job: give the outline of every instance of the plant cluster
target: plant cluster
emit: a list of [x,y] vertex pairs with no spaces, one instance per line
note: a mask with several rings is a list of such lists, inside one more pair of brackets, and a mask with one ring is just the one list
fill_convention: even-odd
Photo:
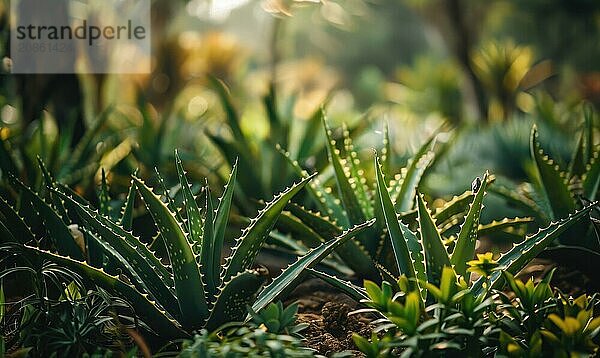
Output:
[[[222,262],[223,243],[232,200],[237,169],[234,167],[229,183],[216,208],[208,188],[203,189],[203,209],[199,210],[199,199],[192,194],[181,160],[177,157],[176,163],[184,198],[182,207],[174,207],[174,202],[167,197],[164,201],[134,175],[127,198],[118,219],[111,218],[107,210],[108,195],[105,184],[101,190],[99,210],[95,210],[82,198],[63,185],[56,183],[44,169],[46,181],[46,196],[35,192],[13,177],[14,187],[18,190],[19,200],[13,206],[3,199],[0,204],[3,219],[0,225],[3,241],[1,249],[12,259],[13,264],[8,264],[3,276],[19,271],[30,273],[37,277],[40,288],[34,293],[38,299],[50,293],[46,288],[52,284],[53,275],[36,275],[48,263],[71,275],[75,275],[127,301],[149,331],[164,339],[174,339],[188,336],[190,332],[204,328],[213,330],[227,322],[245,320],[247,304],[255,311],[259,311],[281,295],[287,288],[295,286],[304,270],[313,266],[331,253],[340,244],[369,227],[373,222],[367,222],[343,233],[336,239],[323,244],[307,253],[287,268],[265,288],[266,270],[254,265],[254,260],[280,213],[288,202],[309,180],[303,180],[278,195],[261,210],[235,242],[230,255]],[[135,199],[138,194],[146,205],[158,233],[154,238],[139,238],[132,233],[131,229]],[[146,243],[151,239],[161,241],[166,253],[162,256],[152,251]]]
[[297,305],[293,304],[285,308],[280,302],[272,303],[259,312],[254,312],[250,307],[249,312],[253,319],[246,324],[230,323],[223,326],[213,333],[203,330],[191,340],[186,340],[183,344],[183,348],[179,357],[262,357],[266,356],[275,357],[313,357],[315,352],[302,346],[302,337],[299,333],[306,328],[306,324],[295,324],[297,309]]
[[[3,254],[1,279],[32,278],[26,300],[14,303],[11,322],[19,322],[14,334],[2,334],[10,347],[30,347],[33,355],[96,354],[95,347],[126,353],[134,343],[140,350],[155,349],[169,342],[183,342],[183,356],[311,356],[314,352],[302,348],[301,327],[294,324],[297,306],[274,305],[310,273],[367,306],[357,312],[378,315],[371,339],[355,336],[355,344],[369,356],[451,354],[460,352],[525,356],[550,349],[563,353],[596,351],[597,322],[593,312],[595,297],[582,296],[574,300],[549,288],[550,276],[536,286],[513,278],[538,255],[568,250],[597,256],[597,194],[600,178],[592,113],[587,113],[583,132],[567,174],[542,151],[535,126],[531,136],[532,180],[513,191],[498,184],[488,171],[473,181],[470,189],[448,201],[432,200],[421,183],[446,149],[437,130],[400,169],[395,167],[401,160],[394,157],[388,130],[384,127],[381,151],[364,161],[351,137],[360,129],[343,127],[339,136],[331,127],[322,108],[301,128],[301,142],[291,143],[293,129],[276,109],[273,89],[265,101],[274,142],[256,145],[241,132],[237,115],[225,86],[215,79],[234,139],[209,135],[232,167],[218,201],[207,183],[191,183],[179,153],[174,154],[176,184],[169,188],[157,169],[155,189],[134,173],[127,193],[113,198],[103,170],[97,197],[90,201],[54,177],[39,157],[40,181],[23,183],[18,171],[1,168],[7,180],[0,208],[0,250]],[[524,209],[527,216],[483,222],[484,201],[489,191]],[[259,252],[266,247],[291,255],[293,262],[269,282],[267,270],[256,262]],[[498,234],[511,236],[514,245],[500,256],[477,251],[481,239]],[[245,216],[246,227],[233,239],[232,210],[235,206]],[[140,331],[153,344],[149,348],[132,333]],[[366,280],[364,288],[344,279]],[[135,218],[142,219],[143,230],[134,227]],[[269,203],[259,200],[280,191]],[[509,284],[514,297],[500,291]],[[89,148],[94,138],[83,138]],[[45,330],[45,325],[57,325],[57,329]]]
[[373,313],[380,317],[372,323],[376,326],[370,339],[354,334],[353,339],[357,346],[368,357],[407,356],[467,356],[540,357],[552,355],[558,357],[586,356],[596,354],[600,346],[597,336],[600,331],[600,318],[593,311],[599,302],[596,297],[584,294],[574,299],[550,288],[553,270],[540,282],[535,285],[532,279],[524,283],[507,272],[503,273],[511,292],[491,290],[477,296],[474,291],[464,280],[460,279],[449,266],[443,270],[440,286],[424,282],[429,297],[427,301],[422,301],[418,291],[411,290],[405,276],[398,281],[399,291],[386,281],[380,286],[365,280],[367,298],[362,301],[368,308],[355,311],[354,313]]

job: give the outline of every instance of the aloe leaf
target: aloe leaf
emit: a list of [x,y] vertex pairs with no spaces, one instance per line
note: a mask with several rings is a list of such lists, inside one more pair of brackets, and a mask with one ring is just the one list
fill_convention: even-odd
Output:
[[279,218],[277,222],[277,227],[282,229],[293,237],[300,241],[305,245],[310,248],[316,247],[321,244],[324,240],[324,238],[296,217],[289,212],[283,211]]
[[585,154],[587,143],[585,142],[586,138],[586,128],[582,132],[578,141],[577,147],[573,157],[571,160],[569,167],[569,175],[570,177],[583,175],[585,172],[585,164],[587,161],[585,158],[586,152]]
[[[39,166],[42,173],[46,187],[49,189],[55,188],[57,184],[46,167],[44,163],[41,158],[42,157],[37,156],[38,167]],[[50,197],[55,208],[65,224],[68,224],[68,219],[69,217],[63,203],[57,198],[55,194],[51,192]]]
[[[172,212],[176,220],[180,223],[184,222],[179,210],[175,202],[171,196],[170,190],[168,189],[164,180],[157,167],[154,168],[154,169],[157,180],[161,190],[162,190],[162,195],[165,199],[167,208]],[[187,234],[187,228],[183,227]]]
[[257,312],[264,308],[270,303],[278,299],[285,290],[293,287],[306,269],[311,268],[317,264],[334,251],[339,246],[352,237],[372,226],[375,220],[371,220],[362,224],[356,226],[344,232],[336,238],[322,244],[318,247],[308,251],[305,255],[301,257],[294,263],[289,266],[267,286],[261,291],[253,305],[252,309]]
[[427,140],[419,149],[412,159],[401,179],[399,189],[394,197],[395,203],[395,210],[398,212],[404,212],[414,208],[414,198],[421,179],[425,171],[433,161],[435,154],[429,151],[432,143],[437,136],[437,130],[436,133]]
[[82,251],[75,241],[68,227],[63,220],[54,209],[35,193],[17,179],[12,176],[11,180],[20,190],[23,196],[23,199],[28,201],[38,213],[39,217],[44,223],[44,227],[50,237],[53,241],[60,254],[71,257],[78,260],[83,260],[83,255]]
[[208,309],[203,282],[193,251],[183,230],[173,214],[157,195],[152,192],[140,179],[134,177],[138,190],[143,199],[159,230],[165,243],[173,271],[175,287],[179,303],[184,326],[193,328],[201,326],[208,315]]
[[[422,240],[420,240],[416,233],[409,229],[408,225],[404,224],[403,222],[399,221],[398,223],[403,235],[407,242],[408,247],[411,257],[413,261],[413,265],[416,275],[417,279],[421,282],[427,280],[427,270],[423,245]],[[422,298],[425,298],[427,291],[421,286],[421,294]]]
[[[104,169],[102,169],[101,174],[101,183],[99,192],[98,197],[99,201],[99,205],[98,214],[110,220],[110,203],[109,205],[110,200],[108,192],[108,187],[106,181],[106,177]],[[98,267],[103,267],[104,263],[104,257],[102,253],[102,248],[96,241],[92,239],[88,236],[86,241],[87,245],[87,253],[88,261],[91,266]]]
[[[489,279],[489,287],[494,288],[500,288],[501,283],[501,271],[505,271],[515,275],[527,265],[530,261],[536,257],[564,232],[589,214],[591,210],[598,206],[598,201],[572,214],[566,218],[552,223],[547,227],[538,231],[537,233],[529,236],[522,242],[514,245],[513,248],[504,254],[497,260],[501,270],[493,272]],[[473,292],[477,295],[482,294],[485,289],[484,285],[486,278],[480,278],[472,286]]]
[[322,280],[337,289],[344,293],[353,299],[360,302],[362,300],[368,300],[369,298],[365,291],[362,287],[355,285],[349,281],[346,281],[339,278],[311,268],[305,270],[310,274]]
[[188,240],[191,244],[193,248],[196,248],[194,251],[196,253],[200,252],[197,248],[200,248],[203,242],[203,237],[204,233],[202,225],[202,217],[194,196],[191,190],[191,186],[187,180],[186,173],[183,167],[182,162],[177,151],[175,151],[175,157],[176,167],[183,196],[183,201],[186,211]]
[[594,142],[593,135],[594,130],[593,126],[594,118],[594,109],[590,106],[584,106],[583,110],[584,118],[584,125],[573,157],[570,163],[569,169],[570,177],[575,176],[583,177],[586,171],[586,163],[588,163],[592,160]]
[[532,215],[546,222],[550,222],[550,218],[546,212],[533,200],[520,193],[503,186],[498,185],[494,185],[489,188],[489,192],[493,193],[507,201],[511,205],[513,205],[519,208],[528,215]]
[[[84,230],[97,234],[89,236],[98,246],[104,250],[113,250],[128,263],[125,263],[118,259],[112,261],[113,265],[126,265],[130,273],[137,276],[165,309],[169,310],[174,317],[180,317],[177,300],[170,288],[173,284],[173,279],[157,258],[137,239],[109,219],[101,215],[96,211],[79,203],[69,196],[56,190],[57,195],[75,210],[83,222]],[[110,249],[106,248],[104,244],[110,245]]]
[[101,184],[99,194],[99,213],[106,217],[110,217],[110,197],[108,191],[108,187],[106,179],[106,174],[103,168],[101,171]]
[[398,283],[399,279],[399,277],[393,274],[386,269],[383,265],[379,264],[377,264],[377,268],[379,271],[383,280],[390,284],[394,292],[399,292],[400,288]]
[[490,223],[483,225],[479,225],[478,232],[478,237],[483,237],[517,226],[528,224],[534,222],[534,219],[530,217],[518,217],[514,218],[505,218],[499,221],[495,221],[495,220]]
[[[315,143],[321,128],[321,107],[319,107],[311,116],[308,120],[302,136],[302,140],[300,142],[300,147],[298,151],[298,158],[302,160],[307,158],[311,153],[316,152]],[[324,107],[325,105],[321,106]]]
[[582,177],[583,195],[590,200],[595,200],[597,195],[600,184],[600,147],[597,147],[593,152],[589,163],[586,167],[585,172]]
[[357,224],[365,221],[365,216],[362,210],[358,199],[355,194],[356,184],[352,185],[349,181],[349,171],[343,166],[339,151],[335,146],[335,142],[332,137],[332,132],[326,121],[324,112],[322,114],[322,120],[325,130],[328,143],[327,147],[330,161],[335,173],[336,182],[340,193],[340,197],[345,208],[351,224]]
[[178,323],[170,318],[151,301],[149,301],[146,295],[140,292],[133,287],[114,276],[110,276],[101,270],[92,267],[83,262],[78,261],[30,246],[24,246],[24,249],[43,258],[67,268],[72,271],[85,277],[104,289],[125,299],[129,302],[137,315],[158,334],[162,337],[173,339],[187,336]]
[[285,208],[288,210],[295,216],[325,239],[330,239],[342,233],[343,229],[339,226],[327,216],[323,216],[318,212],[313,212],[295,203],[291,203]]
[[566,180],[558,165],[545,154],[539,143],[538,138],[539,134],[535,125],[531,131],[530,146],[531,155],[536,164],[539,176],[540,184],[549,205],[552,209],[554,219],[565,217],[570,213],[574,211],[576,204],[574,199],[568,188]]
[[345,152],[346,156],[345,161],[347,167],[350,180],[354,185],[355,190],[354,191],[359,202],[361,208],[365,217],[372,218],[374,215],[369,192],[369,188],[367,185],[367,181],[364,175],[364,172],[361,168],[361,163],[357,153],[355,152],[352,140],[347,127],[344,123],[343,128],[343,135]]
[[[122,271],[121,273],[127,276],[136,288],[141,292],[146,292],[151,294],[152,299],[157,301],[158,304],[176,318],[180,318],[177,300],[160,281],[154,281],[148,278],[146,272],[140,273],[145,276],[146,282],[138,273],[134,265],[139,267],[136,261],[131,256],[123,257],[118,250],[114,248],[106,241],[101,238],[95,233],[91,232],[87,229],[83,228],[89,243],[93,242],[99,254],[110,262],[111,270],[116,272],[116,268],[120,267]],[[158,282],[159,289],[149,287],[146,283],[151,284]],[[105,269],[105,273],[112,274],[112,273]],[[153,295],[157,291],[159,296]]]
[[[355,192],[359,183],[351,182],[350,179],[351,175],[349,166],[340,158],[340,151],[336,148],[335,143],[332,137],[332,132],[328,125],[324,111],[322,113],[322,121],[326,134],[329,159],[334,171],[337,185],[342,203],[347,215],[348,219],[350,225],[356,225],[365,221],[366,217],[361,206],[360,201]],[[370,255],[375,255],[377,250],[378,241],[372,239],[374,235],[362,235],[358,237],[361,243],[367,250]]]
[[[135,248],[143,258],[156,272],[164,283],[171,288],[173,285],[173,278],[171,274],[155,255],[154,253],[150,251],[146,245],[142,243],[140,239],[134,236],[132,232],[125,229],[114,222],[96,214],[95,209],[86,201],[77,194],[67,187],[60,184],[58,184],[56,192],[68,206],[78,213],[79,217],[83,217],[86,222],[94,232],[99,232],[105,235],[111,235],[126,241],[130,246]],[[135,187],[135,182],[131,184]],[[105,232],[103,228],[107,228]]]
[[[311,196],[317,207],[320,212],[332,217],[337,221],[339,225],[345,226],[349,225],[348,221],[343,208],[339,203],[339,199],[334,196],[329,188],[324,188],[316,176],[307,186],[307,191]],[[299,163],[291,158],[289,153],[279,146],[277,146],[277,149],[281,155],[285,158],[290,166],[300,178],[306,178],[310,175],[300,166]]]
[[384,179],[389,180],[389,176],[391,172],[392,164],[392,151],[389,131],[389,127],[386,121],[383,128],[383,146],[381,150],[381,159],[382,171],[384,175]]
[[443,267],[451,266],[449,257],[438,230],[426,206],[423,198],[421,194],[417,194],[419,231],[425,254],[426,267],[428,278],[428,282],[435,285],[439,285]]
[[207,186],[205,191],[206,195],[205,199],[206,203],[206,214],[204,222],[204,237],[202,241],[202,246],[200,258],[200,270],[202,274],[203,281],[207,286],[208,293],[210,298],[214,297],[217,289],[217,283],[218,279],[213,275],[215,266],[220,267],[217,263],[213,262],[214,256],[214,211],[212,199],[208,185]]
[[206,324],[206,328],[211,331],[215,329],[226,322],[239,321],[243,321],[247,313],[246,307],[253,302],[258,292],[266,280],[266,273],[255,270],[246,270],[232,277],[230,281],[226,282],[217,297],[209,318]]
[[283,192],[279,194],[261,210],[256,218],[252,219],[250,224],[243,232],[241,237],[237,239],[230,256],[227,260],[224,270],[224,279],[225,281],[232,277],[239,272],[251,267],[259,251],[267,237],[287,203],[313,178],[311,176],[292,186]]
[[220,276],[221,267],[222,249],[224,244],[225,234],[229,218],[235,187],[238,169],[238,164],[237,160],[234,164],[228,181],[224,189],[223,195],[220,199],[215,218],[214,227],[214,239],[213,256],[212,261],[214,265],[212,268],[212,274],[216,281],[217,286],[221,285]]
[[473,259],[475,255],[475,249],[478,236],[478,231],[481,212],[483,208],[483,200],[486,192],[489,174],[487,171],[481,181],[481,186],[476,193],[467,215],[460,229],[451,258],[451,262],[454,266],[457,274],[467,278],[467,262]]
[[473,199],[474,195],[470,190],[460,195],[452,198],[452,199],[436,210],[433,214],[433,216],[437,223],[438,227],[442,227],[446,225],[448,221],[454,220],[457,216],[462,217],[466,214]]
[[[19,215],[8,202],[4,200],[4,198],[0,197],[0,217],[4,217],[3,218],[2,222],[6,225],[11,228],[11,232],[13,237],[20,243],[27,243],[35,241],[34,235],[23,219]],[[2,240],[6,242],[6,239]]]
[[136,195],[136,188],[133,180],[130,185],[129,189],[121,215],[120,224],[125,231],[132,231],[133,221],[134,210]]
[[409,278],[416,278],[416,274],[412,259],[408,248],[407,241],[404,237],[398,220],[397,219],[397,215],[387,189],[381,169],[379,158],[376,156],[375,163],[375,168],[377,180],[377,191],[379,199],[381,202],[386,225],[391,242],[396,263],[400,274],[405,275]]
[[[361,245],[357,240],[352,239],[338,247],[336,251],[350,269],[366,278],[377,281],[381,280],[377,270],[373,259]],[[291,212],[324,240],[330,240],[341,234],[344,231],[326,218],[317,213],[312,212],[293,203],[288,206]]]

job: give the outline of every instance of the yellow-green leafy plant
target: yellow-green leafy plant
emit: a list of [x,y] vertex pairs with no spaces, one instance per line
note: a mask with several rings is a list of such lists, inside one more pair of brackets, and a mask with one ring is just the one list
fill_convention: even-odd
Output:
[[422,281],[431,298],[425,303],[418,291],[410,289],[408,280],[404,276],[396,284],[396,289],[386,281],[380,286],[365,280],[365,287],[368,298],[361,301],[369,308],[357,310],[353,313],[372,313],[381,318],[373,322],[376,332],[383,336],[381,340],[373,338],[371,343],[356,334],[352,338],[361,351],[369,357],[383,357],[403,355],[420,357],[435,354],[460,354],[475,356],[487,351],[492,344],[496,331],[492,320],[487,319],[489,311],[493,309],[495,303],[493,295],[475,297],[463,279],[459,279],[450,267],[444,267],[439,286]]
[[599,348],[597,336],[600,331],[600,318],[593,312],[598,303],[596,295],[590,296],[583,294],[575,298],[566,295],[558,291],[553,292],[550,283],[554,269],[542,281],[536,284],[531,279],[524,283],[510,274],[506,274],[506,279],[515,297],[511,299],[506,293],[500,293],[503,303],[497,307],[498,326],[502,329],[499,339],[499,353],[511,357],[535,357],[544,356],[549,354],[560,357],[579,356],[587,356],[596,354]]
[[183,357],[221,357],[225,356],[234,358],[253,357],[314,357],[314,350],[302,346],[303,337],[299,334],[308,324],[295,324],[298,305],[294,304],[284,308],[280,301],[277,304],[272,303],[259,312],[249,311],[252,316],[252,320],[246,324],[234,323],[226,324],[210,334],[206,329],[195,335],[193,339],[184,341],[182,350],[178,356]]

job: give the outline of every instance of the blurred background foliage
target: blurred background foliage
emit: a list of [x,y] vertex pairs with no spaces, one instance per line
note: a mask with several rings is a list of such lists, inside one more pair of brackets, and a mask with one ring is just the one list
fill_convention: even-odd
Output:
[[[600,103],[600,2],[592,0],[496,0],[492,1],[456,0],[153,0],[153,72],[147,75],[4,75],[0,77],[0,134],[5,152],[9,152],[14,164],[9,168],[30,183],[42,183],[34,163],[39,155],[54,175],[83,192],[92,192],[104,167],[116,192],[122,192],[135,168],[156,184],[155,167],[164,173],[168,188],[174,183],[173,148],[178,147],[193,179],[207,177],[221,185],[230,167],[207,135],[234,138],[219,94],[209,79],[210,75],[225,82],[239,117],[240,128],[258,158],[265,138],[277,144],[264,99],[272,88],[274,110],[289,121],[307,122],[324,102],[333,125],[362,122],[367,129],[358,141],[359,155],[370,156],[369,147],[380,141],[383,121],[389,125],[394,151],[407,159],[433,131],[445,122],[456,127],[452,149],[432,170],[423,190],[446,196],[466,189],[453,183],[466,183],[484,167],[516,181],[525,178],[528,158],[528,134],[533,122],[540,123],[541,140],[556,159],[567,161],[582,122],[578,105],[584,100],[596,108]],[[0,51],[4,60],[4,72],[8,72],[8,0],[0,4]]]

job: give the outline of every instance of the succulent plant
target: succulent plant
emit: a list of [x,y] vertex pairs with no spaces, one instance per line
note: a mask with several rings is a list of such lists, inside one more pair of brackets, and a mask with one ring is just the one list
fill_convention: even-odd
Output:
[[[331,179],[335,184],[335,188],[325,186],[328,176],[321,176],[312,181],[306,188],[309,201],[304,205],[290,204],[281,216],[285,218],[278,226],[283,231],[295,231],[297,240],[309,247],[334,237],[348,227],[368,219],[377,219],[375,226],[353,240],[348,242],[339,248],[336,253],[340,257],[342,264],[347,266],[361,277],[377,281],[381,281],[381,274],[377,266],[387,259],[385,243],[385,225],[380,214],[381,210],[378,204],[377,195],[370,182],[366,178],[366,172],[371,171],[363,166],[351,140],[351,133],[347,128],[343,128],[343,148],[338,148],[331,129],[328,124],[324,110],[319,115],[325,135],[328,158],[333,174]],[[414,220],[416,212],[413,208],[414,193],[425,171],[433,161],[434,153],[431,149],[435,136],[431,136],[410,161],[408,166],[390,180],[397,203],[397,209],[403,219],[410,222]],[[310,175],[290,153],[280,148],[281,153],[297,176],[306,179]],[[383,148],[384,155],[383,165],[389,169],[392,165],[390,141],[386,127],[384,131]],[[292,222],[302,222],[303,227],[292,227]]]
[[[266,279],[264,270],[254,266],[254,260],[281,212],[292,197],[306,185],[311,178],[304,179],[278,195],[262,209],[234,243],[229,257],[222,263],[222,251],[237,172],[237,165],[233,170],[224,193],[215,209],[209,188],[204,188],[203,209],[199,208],[197,199],[192,193],[181,161],[176,153],[176,165],[184,198],[182,207],[176,209],[172,201],[165,202],[140,179],[135,176],[119,221],[115,221],[96,210],[66,187],[49,179],[50,203],[13,177],[14,186],[20,193],[19,204],[13,207],[4,200],[0,200],[4,252],[17,252],[57,264],[130,303],[135,311],[154,332],[165,338],[181,337],[196,329],[204,328],[213,329],[228,321],[243,320],[246,316],[246,305],[250,305],[258,312],[296,283],[304,270],[313,266],[332,252],[335,248],[372,225],[372,221],[360,224],[310,251],[286,269],[268,285],[261,289]],[[163,240],[167,253],[168,265],[144,244],[149,240],[136,237],[130,230],[134,199],[139,193],[158,230],[157,240]],[[29,227],[34,224],[41,229],[42,236],[35,236]],[[76,223],[79,235],[74,235],[71,230]],[[76,238],[84,237],[83,246]]]
[[[530,137],[530,149],[532,165],[530,172],[530,181],[517,185],[498,185],[491,188],[492,192],[535,219],[535,223],[541,227],[560,219],[573,212],[584,207],[597,200],[600,183],[600,162],[598,158],[600,150],[595,143],[594,128],[594,119],[595,113],[590,107],[584,107],[585,119],[580,138],[567,168],[563,168],[544,151],[539,141],[539,133],[537,127],[533,126]],[[598,228],[598,210],[593,210],[590,216],[580,225],[564,232],[545,255],[560,263],[580,270],[593,278],[598,268],[597,264],[600,251]]]
[[[486,226],[480,226],[480,217],[483,206],[483,202],[491,177],[487,172],[481,181],[481,186],[476,194],[469,195],[472,199],[468,204],[468,209],[456,238],[451,241],[453,245],[446,245],[450,240],[444,238],[444,230],[438,227],[421,194],[417,193],[417,227],[415,232],[402,221],[395,209],[390,192],[384,178],[379,158],[375,158],[375,170],[377,174],[377,191],[380,201],[382,219],[377,220],[384,222],[391,243],[395,266],[380,270],[387,281],[396,283],[400,274],[406,277],[412,290],[420,289],[424,299],[426,295],[422,282],[438,286],[443,269],[449,266],[455,271],[455,275],[469,281],[468,262],[473,260],[480,229],[485,230]],[[561,234],[585,218],[599,205],[596,201],[560,220],[552,223],[516,244],[495,262],[499,268],[490,273],[489,277],[481,277],[474,281],[471,288],[476,296],[484,295],[491,288],[498,288],[502,282],[501,272],[516,274],[528,263],[545,249],[552,245]],[[491,223],[489,228],[501,228],[506,225],[519,223],[523,220],[518,218]],[[348,285],[344,282],[331,277],[328,281],[340,288]],[[355,295],[356,299],[362,299],[361,295]],[[399,272],[398,276],[390,272]],[[354,292],[361,291],[355,287]]]
[[586,356],[596,354],[600,347],[597,340],[600,324],[600,318],[593,312],[598,303],[597,297],[583,294],[575,298],[566,295],[557,290],[553,291],[550,285],[554,269],[542,280],[536,284],[531,279],[524,283],[510,274],[506,274],[506,279],[514,295],[513,299],[506,293],[501,293],[502,304],[498,305],[498,323],[501,330],[499,341],[499,353],[511,357],[527,357],[548,355],[551,351],[554,356]]

